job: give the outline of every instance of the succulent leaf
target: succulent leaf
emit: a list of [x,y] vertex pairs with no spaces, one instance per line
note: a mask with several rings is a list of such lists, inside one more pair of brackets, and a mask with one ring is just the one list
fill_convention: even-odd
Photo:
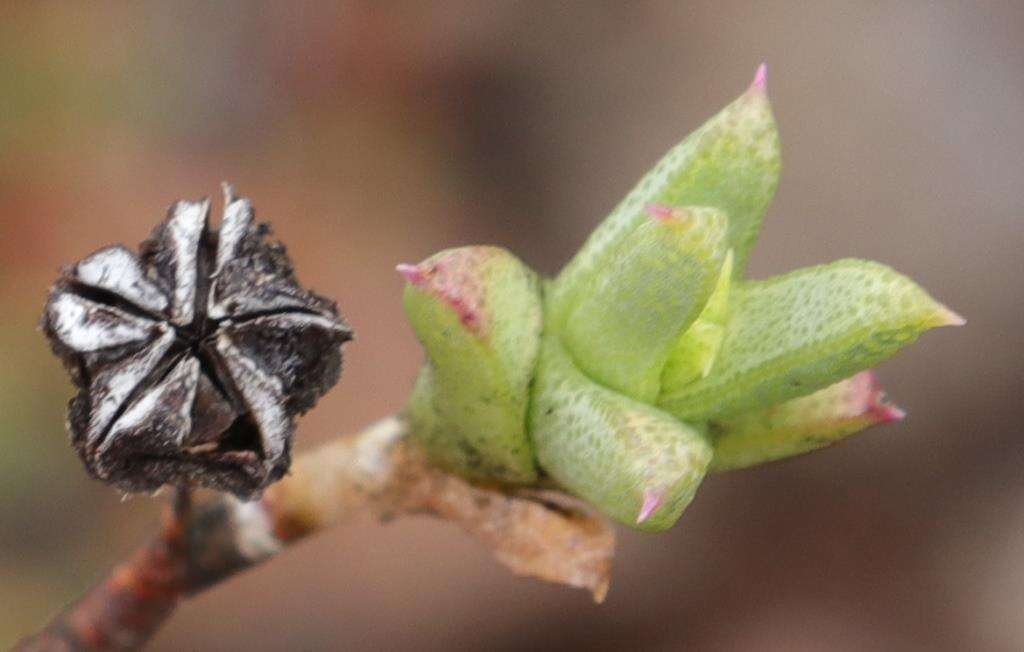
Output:
[[700,378],[706,377],[710,372],[721,345],[728,315],[728,298],[732,280],[733,254],[730,249],[721,268],[715,288],[698,318],[678,339],[663,370],[661,392],[670,393]]
[[886,402],[883,393],[877,385],[873,372],[865,371],[812,394],[766,408],[711,422],[708,430],[713,434],[714,456],[710,470],[721,471],[743,468],[804,453],[833,444],[852,434],[874,425],[902,419],[905,415],[899,408]]
[[589,501],[610,517],[632,527],[647,531],[660,531],[671,527],[692,499],[712,458],[711,446],[703,434],[656,408],[596,384],[577,369],[556,337],[548,335],[544,339],[530,411],[529,425],[541,466],[568,491]]
[[531,483],[536,479],[536,465],[525,427],[529,388],[539,347],[542,316],[538,281],[534,273],[511,254],[497,247],[466,247],[444,251],[415,266],[403,265],[398,268],[408,281],[403,296],[406,313],[427,353],[430,371],[421,374],[409,413],[424,446],[435,463],[472,478]]
[[668,152],[589,237],[583,247],[561,272],[552,288],[553,317],[558,325],[564,320],[565,310],[578,302],[576,298],[588,279],[614,263],[614,251],[618,242],[646,220],[645,207],[651,204],[710,206],[724,211],[729,219],[728,243],[735,251],[734,277],[739,278],[744,272],[748,251],[756,239],[762,219],[778,184],[780,161],[778,133],[767,95],[763,65],[747,91]]
[[933,299],[913,281],[881,264],[848,258],[830,264],[797,270],[769,280],[737,283],[730,295],[729,318],[719,355],[709,375],[660,398],[658,405],[681,420],[697,421],[754,410],[814,392],[884,360],[931,328],[964,323],[960,317]]
[[436,382],[434,375],[434,366],[428,363],[421,366],[415,380],[408,404],[405,409],[405,415],[413,426],[413,431],[417,440],[429,454],[431,462],[443,468],[455,470],[474,469],[478,466],[478,458],[467,459],[471,456],[471,449],[458,445],[451,432],[447,432],[440,427],[438,412],[435,406]]
[[620,241],[614,252],[615,264],[599,270],[583,284],[579,303],[569,312],[561,334],[563,344],[579,367],[593,379],[608,387],[641,401],[654,402],[660,391],[662,370],[676,341],[701,312],[713,290],[726,253],[725,239],[728,222],[721,210],[703,207],[674,208],[651,206],[651,217]]

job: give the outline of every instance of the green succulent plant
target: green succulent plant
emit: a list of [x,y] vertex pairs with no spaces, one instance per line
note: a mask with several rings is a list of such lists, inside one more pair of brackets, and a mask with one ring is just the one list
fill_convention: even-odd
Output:
[[748,90],[666,154],[601,224],[556,278],[544,281],[508,251],[493,247],[467,247],[440,252],[419,264],[398,266],[408,282],[404,292],[405,311],[428,356],[406,411],[417,437],[434,463],[476,481],[526,485],[551,482],[590,502],[611,518],[641,530],[661,531],[675,524],[707,472],[747,467],[817,449],[872,425],[901,418],[904,412],[886,402],[869,369],[933,327],[963,324],[963,320],[906,277],[879,263],[851,259],[799,270],[767,280],[746,280],[744,266],[780,177],[779,141],[761,66]]

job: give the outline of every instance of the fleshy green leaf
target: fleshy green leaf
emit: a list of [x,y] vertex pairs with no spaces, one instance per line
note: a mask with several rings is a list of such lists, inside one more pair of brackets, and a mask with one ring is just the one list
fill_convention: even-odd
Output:
[[409,411],[414,429],[432,459],[441,466],[471,478],[530,483],[536,479],[535,457],[524,427],[529,388],[539,348],[542,319],[538,279],[533,272],[507,251],[494,247],[467,247],[444,251],[415,266],[398,266],[408,281],[403,297],[406,313],[427,353],[429,370],[421,372]]
[[883,392],[878,388],[872,371],[865,371],[812,394],[763,409],[711,422],[708,430],[713,434],[714,456],[710,469],[719,471],[743,468],[804,453],[833,444],[854,433],[876,424],[902,419],[903,411],[885,401]]
[[735,250],[734,277],[740,278],[744,270],[749,249],[755,241],[761,221],[777,187],[780,167],[778,134],[766,92],[763,66],[748,90],[666,154],[590,236],[582,248],[563,270],[552,288],[551,304],[555,323],[561,324],[565,316],[565,308],[576,304],[578,294],[589,278],[614,263],[613,252],[617,242],[646,220],[644,208],[650,204],[709,206],[723,210],[729,218],[728,244]]
[[583,375],[574,365],[556,338],[548,335],[544,340],[529,417],[530,428],[542,468],[570,492],[589,501],[610,517],[634,528],[659,532],[673,525],[693,497],[711,459],[712,450],[704,435],[657,409],[600,386]]
[[934,300],[914,282],[881,264],[850,259],[826,265],[798,270],[773,279],[736,284],[731,292],[728,322],[721,349],[710,375],[660,397],[659,406],[681,419],[693,422],[757,409],[814,392],[884,360],[931,328],[963,323],[961,318]]
[[720,210],[702,207],[671,208],[651,206],[651,217],[620,241],[614,252],[615,264],[596,271],[583,285],[579,303],[569,312],[561,334],[562,342],[578,366],[594,380],[640,401],[652,403],[659,395],[662,371],[675,342],[700,313],[712,292],[724,260],[727,220]]
[[722,267],[714,290],[703,310],[697,319],[678,339],[665,366],[662,376],[662,392],[671,393],[700,378],[706,377],[710,372],[721,345],[724,334],[728,311],[728,299],[732,278],[733,256],[730,250]]

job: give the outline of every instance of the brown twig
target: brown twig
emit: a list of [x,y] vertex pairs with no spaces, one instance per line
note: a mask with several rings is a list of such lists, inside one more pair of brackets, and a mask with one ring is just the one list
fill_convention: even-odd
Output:
[[607,591],[615,536],[606,521],[581,502],[560,492],[531,490],[509,493],[498,488],[476,486],[431,466],[409,440],[406,422],[392,416],[351,437],[341,438],[296,458],[291,475],[266,491],[262,500],[244,503],[226,495],[208,493],[188,505],[189,493],[179,492],[174,509],[168,510],[160,535],[57,616],[43,630],[19,643],[14,650],[133,650],[143,645],[169,616],[180,599],[204,589],[240,571],[269,559],[288,545],[326,527],[368,514],[384,522],[401,514],[429,514],[455,523],[490,549],[497,559],[513,572],[590,590],[598,602]]
[[188,489],[178,489],[173,503],[165,515],[159,535],[140,549],[128,560],[115,568],[105,580],[97,585],[53,619],[43,630],[18,644],[15,650],[108,650],[135,649],[144,644],[173,611],[183,591],[186,565],[185,525],[188,521],[190,498]]

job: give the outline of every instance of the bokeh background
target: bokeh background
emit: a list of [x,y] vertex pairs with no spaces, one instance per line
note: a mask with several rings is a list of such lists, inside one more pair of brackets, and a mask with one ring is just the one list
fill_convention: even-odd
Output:
[[751,267],[760,276],[850,255],[896,265],[968,318],[967,328],[936,331],[879,369],[880,378],[911,416],[814,455],[709,479],[676,529],[659,537],[622,531],[612,590],[601,607],[580,592],[511,576],[455,528],[426,518],[334,529],[186,603],[151,645],[154,650],[407,649],[1024,650],[1024,382],[1024,285],[1024,7],[1023,3],[483,2],[452,0],[443,3],[153,2],[3,4],[0,15],[0,647],[38,626],[148,536],[161,503],[145,497],[129,500],[87,478],[67,444],[62,413],[71,388],[35,324],[56,268],[110,242],[137,243],[176,197],[219,196],[219,181],[231,180],[289,245],[303,281],[338,300],[357,331],[341,384],[299,426],[300,449],[355,428],[400,407],[422,356],[401,314],[395,262],[418,260],[443,247],[471,243],[504,244],[545,273],[555,273],[591,229],[663,151],[742,91],[763,59],[783,140],[784,174]]

